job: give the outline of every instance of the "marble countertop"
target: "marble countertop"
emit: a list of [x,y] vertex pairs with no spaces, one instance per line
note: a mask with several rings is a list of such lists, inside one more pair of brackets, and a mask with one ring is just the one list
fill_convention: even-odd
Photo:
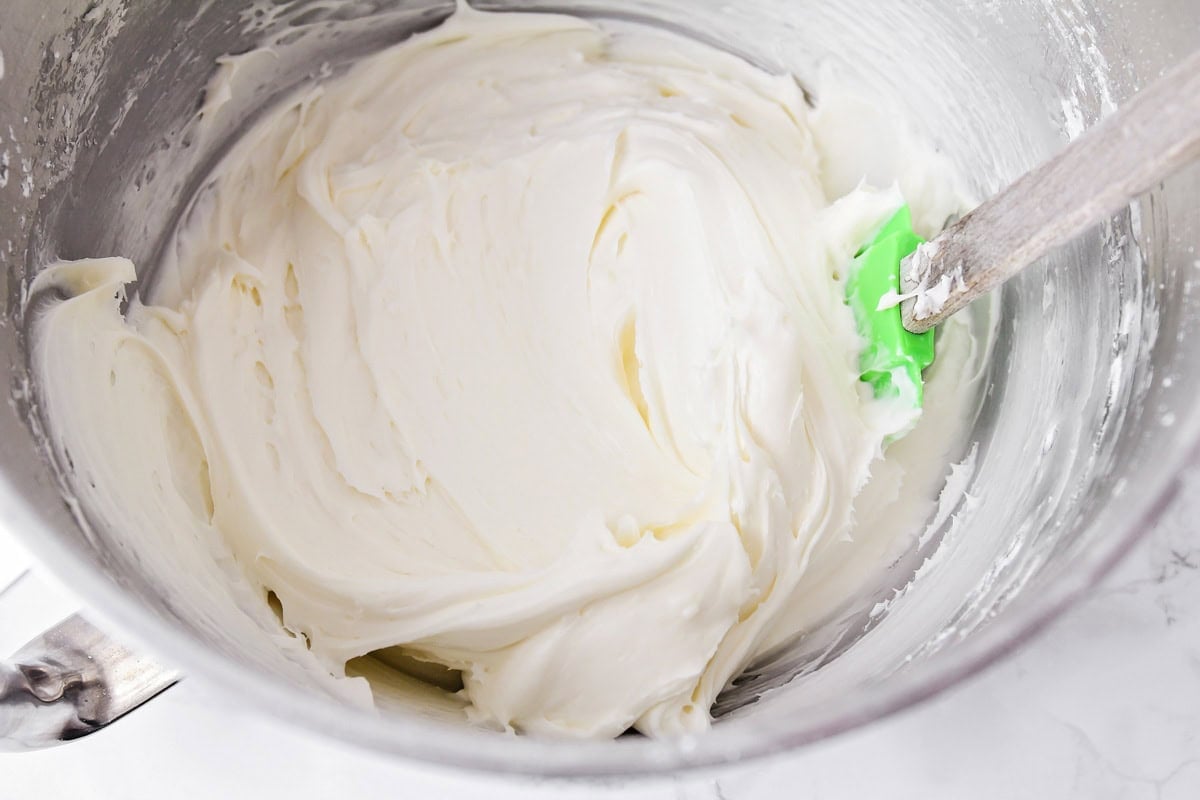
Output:
[[[234,708],[196,679],[186,681],[105,731],[56,749],[0,757],[0,798],[73,797],[129,800],[202,797],[311,798],[485,798],[489,800],[606,797],[640,800],[771,798],[816,799],[1055,798],[1188,800],[1200,796],[1200,472],[1185,477],[1184,498],[1083,605],[1077,606],[1013,656],[970,681],[917,708],[795,754],[712,776],[668,779],[617,786],[500,780],[396,762],[334,744]],[[0,530],[0,587],[36,565]],[[0,615],[0,645],[7,654],[27,638],[10,616]],[[68,592],[56,590],[55,607],[69,612],[75,605]]]

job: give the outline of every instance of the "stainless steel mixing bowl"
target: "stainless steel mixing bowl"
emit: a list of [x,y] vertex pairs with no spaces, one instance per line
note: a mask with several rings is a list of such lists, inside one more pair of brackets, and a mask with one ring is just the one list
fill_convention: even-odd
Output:
[[[269,38],[279,55],[270,80],[231,101],[232,118],[247,122],[271,98],[442,19],[452,3],[315,0],[181,3],[164,0],[7,0],[0,13],[0,261],[7,277],[0,340],[3,373],[14,400],[0,408],[0,518],[114,630],[265,713],[396,755],[480,769],[568,775],[636,774],[727,763],[784,751],[863,724],[938,692],[1010,651],[1088,590],[1171,502],[1182,467],[1195,460],[1200,433],[1200,251],[1200,170],[1190,169],[1005,288],[988,389],[956,480],[965,481],[967,499],[930,522],[930,531],[880,585],[787,649],[750,668],[719,700],[711,733],[678,739],[569,742],[500,735],[402,714],[374,715],[349,707],[249,656],[245,643],[166,591],[187,583],[186,557],[133,552],[62,496],[61,471],[42,448],[37,386],[29,382],[24,290],[33,274],[54,258],[125,254],[151,272],[184,208],[237,130],[199,137],[192,124],[217,55],[242,52]],[[1192,0],[915,0],[881,3],[871,0],[762,0],[740,3],[632,0],[628,2],[486,3],[487,7],[549,8],[650,20],[711,41],[772,68],[794,70],[802,80],[830,60],[889,90],[985,196],[1048,154],[1200,43],[1200,5]]]

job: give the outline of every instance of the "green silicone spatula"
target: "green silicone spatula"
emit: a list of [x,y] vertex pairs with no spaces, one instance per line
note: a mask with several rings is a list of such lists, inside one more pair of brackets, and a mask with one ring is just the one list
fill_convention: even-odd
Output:
[[899,293],[901,262],[924,241],[912,231],[909,207],[903,205],[884,225],[869,244],[860,250],[848,275],[846,293],[865,343],[860,355],[861,379],[872,386],[876,397],[908,396],[917,408],[923,404],[922,371],[932,363],[934,356],[934,330],[914,334],[903,327],[900,308],[894,303],[889,307],[879,308],[884,298]]
[[913,231],[908,207],[901,207],[858,254],[847,278],[846,295],[865,343],[860,359],[861,379],[871,385],[876,397],[897,397],[919,410],[923,402],[922,372],[934,358],[933,326],[1045,255],[1051,248],[1066,243],[1128,204],[1134,198],[1200,156],[1200,50],[1137,94],[1130,102],[1071,143],[1054,158],[1026,174],[925,244]]

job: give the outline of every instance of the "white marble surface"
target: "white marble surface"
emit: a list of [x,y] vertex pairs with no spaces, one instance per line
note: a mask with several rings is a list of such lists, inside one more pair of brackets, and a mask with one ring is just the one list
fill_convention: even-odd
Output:
[[[718,775],[611,787],[561,783],[497,781],[484,776],[453,774],[350,750],[232,708],[196,680],[188,680],[104,732],[58,749],[0,757],[0,798],[60,797],[117,798],[333,798],[575,798],[609,796],[632,800],[692,798],[886,798],[890,800],[950,798],[1192,799],[1200,796],[1200,473],[1189,477],[1182,501],[1084,605],[1075,608],[1024,649],[970,682],[914,710],[791,756]],[[27,558],[0,532],[0,586],[27,566]],[[7,614],[0,614],[0,644],[9,650],[18,632]],[[64,608],[73,601],[65,593],[59,596]]]

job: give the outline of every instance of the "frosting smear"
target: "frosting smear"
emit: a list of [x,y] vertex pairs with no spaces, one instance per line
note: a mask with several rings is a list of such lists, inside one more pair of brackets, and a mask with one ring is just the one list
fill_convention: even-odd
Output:
[[854,115],[823,118],[791,75],[773,75],[725,52],[650,28],[541,14],[486,14],[463,7],[443,25],[370,57],[271,110],[231,150],[194,206],[147,295],[120,303],[135,267],[122,257],[56,263],[34,282],[71,296],[39,311],[34,362],[56,448],[69,450],[79,502],[147,551],[169,530],[221,542],[261,605],[277,599],[284,627],[305,639],[318,668],[344,681],[348,660],[398,646],[406,657],[460,671],[468,716],[480,724],[537,734],[614,737],[631,727],[655,736],[705,729],[714,697],[749,661],[845,602],[914,536],[939,489],[969,408],[961,381],[973,358],[963,330],[948,328],[926,394],[941,418],[884,452],[884,441],[913,422],[907,409],[874,398],[857,377],[861,340],[844,299],[844,270],[858,248],[904,199],[924,226],[962,209],[947,167],[915,144],[905,162],[928,165],[911,193],[901,173],[875,188],[862,181],[838,127],[870,124]]

